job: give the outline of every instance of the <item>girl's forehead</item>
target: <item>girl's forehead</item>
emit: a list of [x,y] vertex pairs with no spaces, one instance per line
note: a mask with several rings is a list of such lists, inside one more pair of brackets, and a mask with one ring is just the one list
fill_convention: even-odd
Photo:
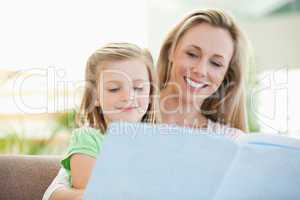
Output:
[[145,63],[140,59],[127,59],[129,60],[115,61],[103,63],[102,68],[101,66],[100,76],[104,79],[126,79],[137,80],[139,79],[144,80],[148,80],[148,71]]

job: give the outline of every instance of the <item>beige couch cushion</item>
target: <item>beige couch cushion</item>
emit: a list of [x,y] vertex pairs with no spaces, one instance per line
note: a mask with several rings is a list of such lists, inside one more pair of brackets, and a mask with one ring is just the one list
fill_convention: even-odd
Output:
[[56,156],[31,156],[9,155],[0,155],[0,200],[41,200],[44,193],[47,188],[51,182],[58,172],[60,167],[59,162],[60,157]]

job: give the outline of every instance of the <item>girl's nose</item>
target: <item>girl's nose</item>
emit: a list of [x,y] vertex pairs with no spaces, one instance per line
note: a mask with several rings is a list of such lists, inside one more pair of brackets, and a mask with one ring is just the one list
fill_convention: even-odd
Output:
[[121,98],[122,101],[127,101],[125,102],[130,101],[134,99],[134,91],[131,89],[128,88],[124,90],[121,95],[122,95]]

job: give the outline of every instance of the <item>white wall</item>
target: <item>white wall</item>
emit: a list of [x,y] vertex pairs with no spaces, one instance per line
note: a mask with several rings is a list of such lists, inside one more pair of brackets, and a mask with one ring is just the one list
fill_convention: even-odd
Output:
[[250,22],[242,22],[241,24],[243,28],[247,34],[253,45],[256,57],[256,61],[260,69],[272,69],[280,67],[300,67],[300,14],[296,15],[284,16],[276,16],[264,19],[257,20]]

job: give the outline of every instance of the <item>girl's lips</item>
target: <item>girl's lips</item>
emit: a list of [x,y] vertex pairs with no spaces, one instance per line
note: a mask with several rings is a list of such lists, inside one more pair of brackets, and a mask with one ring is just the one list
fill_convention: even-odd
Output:
[[129,112],[133,110],[133,108],[131,107],[127,107],[129,108],[123,108],[122,111],[125,112]]
[[120,109],[124,112],[130,112],[138,107],[124,107],[126,108],[122,108]]

